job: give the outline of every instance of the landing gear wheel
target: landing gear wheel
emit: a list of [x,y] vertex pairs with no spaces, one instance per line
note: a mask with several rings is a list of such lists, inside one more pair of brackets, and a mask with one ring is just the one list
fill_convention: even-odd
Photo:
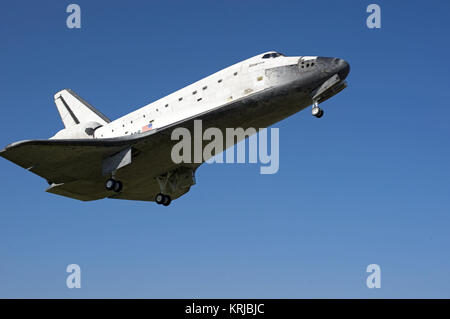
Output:
[[324,112],[323,110],[316,106],[312,108],[312,115],[316,117],[317,118],[321,118],[323,116]]
[[155,202],[160,205],[162,204],[162,205],[166,206],[170,205],[171,201],[171,197],[169,195],[161,194],[163,193],[158,193],[155,197]]
[[312,114],[313,116],[317,116],[319,114],[320,110],[320,108],[316,106],[315,105],[312,109]]
[[319,114],[316,115],[316,118],[321,118],[323,116],[324,112],[322,109],[320,109]]
[[107,180],[105,184],[105,188],[110,191],[112,190],[116,192],[120,192],[122,190],[123,186],[122,182],[121,181],[117,181],[112,178],[111,178]]
[[161,193],[158,193],[155,197],[155,202],[160,205],[161,204],[163,204],[165,199],[165,195]]
[[171,197],[169,195],[165,195],[164,198],[164,200],[162,204],[165,206],[169,206],[171,202]]
[[120,192],[122,190],[123,186],[122,182],[120,181],[115,181],[115,183],[113,187],[114,192]]
[[113,190],[115,184],[115,180],[113,179],[108,179],[105,184],[105,188],[110,191],[111,190]]

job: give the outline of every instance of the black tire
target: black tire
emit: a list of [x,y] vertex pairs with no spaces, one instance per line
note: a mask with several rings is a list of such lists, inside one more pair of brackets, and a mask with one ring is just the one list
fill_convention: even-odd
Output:
[[163,203],[165,199],[165,195],[161,194],[163,193],[158,193],[155,197],[155,202],[158,204],[163,204]]
[[105,188],[110,191],[113,190],[116,182],[114,179],[108,179],[105,184]]
[[315,117],[320,118],[324,115],[324,112],[321,108],[320,110],[317,116]]
[[122,182],[120,181],[115,181],[115,183],[113,187],[113,190],[116,192],[120,192],[122,190],[123,186]]
[[165,195],[164,198],[164,200],[162,204],[165,206],[169,206],[171,202],[171,197],[169,195]]

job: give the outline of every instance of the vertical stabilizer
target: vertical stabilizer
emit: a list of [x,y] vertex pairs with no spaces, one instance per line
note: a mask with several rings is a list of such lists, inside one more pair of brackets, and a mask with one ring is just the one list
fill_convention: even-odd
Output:
[[63,123],[66,128],[80,123],[87,122],[97,122],[103,126],[111,121],[104,115],[70,89],[65,89],[56,93],[54,97],[55,103]]

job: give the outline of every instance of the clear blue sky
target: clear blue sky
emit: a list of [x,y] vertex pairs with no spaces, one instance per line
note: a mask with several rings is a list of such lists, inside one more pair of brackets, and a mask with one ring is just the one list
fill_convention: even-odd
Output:
[[[349,88],[323,104],[325,116],[319,121],[306,110],[274,125],[280,129],[280,171],[274,175],[260,175],[258,164],[204,165],[197,171],[197,185],[166,209],[153,203],[106,200],[85,203],[45,193],[46,181],[5,160],[0,158],[0,297],[160,297],[203,297],[331,298],[450,297],[450,199],[449,143],[450,89],[449,2],[439,1],[376,1],[382,8],[382,29],[370,31],[365,25],[367,5],[375,1],[92,1],[76,1],[82,8],[82,29],[72,31],[65,26],[67,1],[0,2],[0,146],[19,140],[48,138],[63,127],[51,97],[60,89],[71,88],[111,118],[118,117],[231,64],[271,49],[290,55],[338,56],[350,62]],[[380,264],[382,273],[382,289],[369,290],[365,285],[367,264]],[[69,289],[65,286],[67,264],[78,263],[82,270],[82,289]]]

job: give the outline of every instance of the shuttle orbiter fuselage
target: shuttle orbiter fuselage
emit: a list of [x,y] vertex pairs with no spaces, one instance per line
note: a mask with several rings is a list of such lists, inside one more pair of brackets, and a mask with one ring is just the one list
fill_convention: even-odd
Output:
[[170,138],[173,128],[184,127],[192,131],[194,120],[202,120],[203,128],[216,127],[222,130],[230,127],[253,128],[265,128],[313,104],[312,115],[321,118],[324,112],[317,106],[346,87],[345,79],[349,72],[349,64],[342,59],[306,56],[288,57],[276,52],[267,52],[235,64],[209,76],[122,117],[112,121],[72,91],[65,89],[55,94],[55,102],[65,127],[49,140],[30,140],[13,143],[0,151],[0,155],[46,179],[50,186],[46,191],[81,200],[94,200],[107,197],[111,198],[152,201],[167,205],[174,199],[186,193],[195,182],[194,172],[201,163],[177,164],[171,160],[171,149],[175,143]]

